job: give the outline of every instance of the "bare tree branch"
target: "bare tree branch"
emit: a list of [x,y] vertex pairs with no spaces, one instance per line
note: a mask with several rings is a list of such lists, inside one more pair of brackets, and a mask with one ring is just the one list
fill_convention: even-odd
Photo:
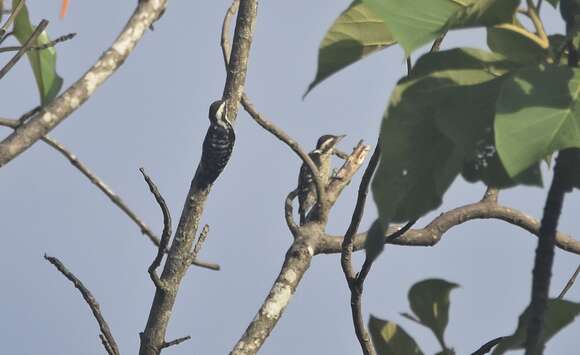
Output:
[[[37,51],[53,47],[60,43],[70,40],[76,36],[76,33],[70,33],[59,37],[49,42],[39,46],[32,46],[28,48],[29,52],[31,50],[37,50]],[[8,46],[6,47],[0,47],[0,53],[8,52],[13,51],[18,51],[22,49],[24,47],[20,46]]]
[[351,222],[345,234],[342,245],[341,260],[341,266],[351,293],[351,311],[356,335],[364,355],[375,355],[376,352],[364,323],[362,315],[362,296],[364,281],[373,261],[365,260],[364,266],[360,274],[360,279],[355,272],[352,261],[353,244],[354,242],[353,238],[361,222],[371,179],[378,164],[380,156],[380,142],[378,142],[370,159],[359,186],[358,195],[356,205],[352,215]]
[[563,298],[565,295],[574,284],[578,275],[580,272],[580,264],[579,264],[575,271],[563,289],[560,293],[558,297],[559,299],[563,299]]
[[179,338],[169,342],[164,343],[162,346],[162,348],[166,348],[177,345],[191,339],[191,336],[187,336],[185,337]]
[[[155,246],[159,247],[160,243],[159,239],[155,234],[136,213],[129,208],[121,197],[114,192],[110,187],[90,170],[76,155],[71,152],[62,144],[49,136],[44,136],[40,139],[48,145],[53,148],[69,160],[71,164],[81,172],[93,184],[100,190],[139,227],[141,231]],[[219,264],[198,260],[192,260],[192,265],[216,271],[220,270]],[[8,127],[15,129],[20,125],[19,121],[5,118],[0,118],[0,126]],[[164,248],[165,253],[168,252],[167,248]]]
[[20,0],[13,9],[12,9],[9,17],[2,27],[0,29],[0,44],[2,43],[7,36],[6,34],[8,30],[8,29],[12,24],[19,13],[22,9],[24,5],[24,0]]
[[158,247],[158,252],[155,258],[149,267],[148,272],[153,282],[157,288],[163,288],[164,286],[156,272],[156,270],[160,265],[172,234],[171,219],[171,215],[164,199],[161,195],[157,187],[150,177],[145,172],[143,168],[139,169],[148,185],[151,192],[154,196],[162,211],[163,216],[164,226],[160,243]]
[[87,100],[102,83],[112,75],[130,54],[147,29],[159,16],[165,8],[167,0],[149,0],[147,1],[139,1],[135,11],[114,43],[85,74],[65,91],[17,130],[0,142],[0,167],[6,164],[48,133]]
[[558,224],[564,200],[566,193],[571,191],[573,187],[571,170],[575,160],[575,154],[580,151],[573,148],[561,150],[556,159],[553,179],[544,208],[544,212],[539,233],[538,244],[536,251],[533,272],[531,299],[529,307],[529,320],[527,326],[527,333],[525,345],[526,355],[542,355],[544,350],[543,333],[545,313],[547,308],[554,254],[554,248]]
[[[211,185],[200,184],[201,172],[199,164],[196,173],[192,181],[181,216],[179,224],[160,278],[167,287],[163,289],[157,288],[145,329],[141,334],[140,355],[159,355],[165,340],[166,332],[179,286],[189,266],[185,261],[191,260],[193,244],[206,201],[211,189]],[[231,57],[222,99],[226,102],[228,115],[228,119],[234,122],[237,116],[237,107],[242,94],[245,81],[249,54],[257,12],[257,0],[241,0],[238,13]]]
[[[465,205],[444,213],[437,217],[424,228],[410,230],[399,238],[389,241],[385,239],[386,243],[409,246],[434,246],[441,240],[443,235],[450,229],[471,220],[480,219],[498,219],[519,227],[537,236],[539,236],[540,222],[528,215],[515,209],[503,206],[497,203],[487,202],[478,202],[473,204]],[[332,254],[341,253],[342,236],[335,236],[325,235],[318,246],[317,253]],[[558,232],[556,236],[556,245],[563,250],[576,254],[580,254],[580,241],[575,240],[569,235]],[[355,235],[353,247],[354,251],[363,249],[367,236],[366,232]],[[400,227],[392,225],[385,234],[390,234]]]
[[118,347],[109,327],[100,310],[100,306],[92,294],[77,277],[64,266],[60,260],[55,257],[50,257],[45,254],[44,258],[57,268],[57,270],[63,274],[67,279],[71,281],[81,294],[83,298],[89,306],[99,326],[101,333],[101,339],[105,348],[110,355],[119,355],[120,353]]
[[[316,166],[310,157],[300,146],[297,141],[292,138],[280,128],[276,126],[273,122],[258,112],[246,94],[242,92],[241,103],[245,110],[254,120],[260,126],[290,147],[308,167],[313,177],[317,191],[317,196],[324,196],[325,190]],[[229,7],[223,20],[221,36],[221,45],[224,62],[227,70],[229,64],[230,52],[230,47],[228,38],[229,26],[232,17],[239,7],[239,0],[234,0],[230,7]]]
[[33,32],[23,45],[13,57],[6,63],[4,67],[0,69],[0,80],[7,74],[20,59],[33,45],[33,44],[38,37],[44,30],[48,25],[48,20],[43,19],[35,29]]
[[483,345],[477,350],[470,355],[483,355],[489,353],[493,348],[495,346],[501,342],[504,338],[505,337],[499,337],[492,340],[491,340]]

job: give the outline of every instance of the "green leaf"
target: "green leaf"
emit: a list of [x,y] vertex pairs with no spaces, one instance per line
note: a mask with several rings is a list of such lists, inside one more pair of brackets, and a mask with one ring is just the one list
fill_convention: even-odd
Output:
[[547,0],[547,2],[551,4],[554,8],[556,8],[560,0]]
[[[510,27],[499,26],[501,27],[487,27],[487,43],[490,49],[495,52],[503,55],[512,60],[526,64],[538,64],[544,61],[549,54],[548,50],[541,47],[537,42]],[[526,30],[518,21],[514,21],[513,26],[520,29]]]
[[485,132],[485,137],[481,140],[477,142],[477,147],[472,156],[468,156],[464,162],[462,170],[462,175],[467,182],[474,182],[481,181],[487,186],[492,186],[502,189],[512,187],[520,184],[524,185],[543,186],[541,171],[538,163],[533,165],[514,178],[510,178],[502,164],[496,150],[493,132],[491,130]]
[[[546,311],[543,338],[543,343],[546,343],[561,330],[571,323],[580,312],[580,303],[573,302],[559,299],[550,299],[548,302],[548,307]],[[526,338],[529,315],[529,306],[519,318],[517,328],[514,334],[502,340],[496,347],[491,355],[499,355],[503,354],[509,350],[523,349]]]
[[448,21],[445,27],[446,29],[482,26],[492,26],[503,23],[511,23],[514,15],[521,0],[476,0],[454,13]]
[[[30,50],[27,54],[28,58],[33,70],[40,96],[41,104],[44,105],[54,99],[62,87],[62,78],[56,72],[56,51],[53,46],[42,50]],[[14,34],[20,43],[24,44],[33,32],[35,27],[31,24],[28,11],[25,4],[14,21]],[[32,46],[39,46],[51,42],[45,30],[37,38]],[[14,8],[20,0],[13,0],[12,4]]]
[[331,75],[373,53],[396,43],[387,27],[381,18],[376,15],[360,0],[355,0],[335,21],[325,35],[320,46],[318,56],[318,66],[316,76],[306,91],[305,96],[317,85]]
[[423,353],[413,338],[401,327],[395,323],[377,318],[372,315],[371,314],[368,326],[373,343],[378,355],[423,355]]
[[404,49],[407,55],[419,47],[433,40],[449,29],[479,26],[488,26],[504,22],[509,22],[520,0],[363,0],[372,10],[384,20],[396,40]]
[[418,61],[410,76],[400,82],[393,91],[388,108],[384,116],[380,133],[381,151],[381,161],[372,184],[373,194],[381,220],[396,223],[417,219],[440,205],[445,192],[462,169],[465,160],[474,156],[478,144],[493,127],[494,108],[503,75],[518,66],[499,55],[477,49],[454,49],[422,56]]
[[580,106],[578,102],[578,97],[580,93],[580,70],[562,66],[549,65],[541,66],[523,69],[518,71],[503,83],[496,107],[495,130],[495,139],[499,155],[504,166],[510,176],[516,176],[530,166],[556,151],[570,147],[580,147]]
[[408,298],[412,310],[422,324],[432,330],[440,343],[444,343],[444,334],[448,321],[450,301],[449,298],[450,292],[460,285],[440,279],[429,279],[416,283],[409,291]]

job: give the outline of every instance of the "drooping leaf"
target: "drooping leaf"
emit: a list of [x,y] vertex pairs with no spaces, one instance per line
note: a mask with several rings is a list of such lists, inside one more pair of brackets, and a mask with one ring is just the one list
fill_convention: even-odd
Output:
[[429,279],[416,283],[409,291],[408,297],[411,309],[422,324],[430,329],[441,342],[443,343],[445,329],[448,323],[450,300],[449,301],[450,292],[460,285],[440,279]]
[[474,156],[478,144],[493,127],[494,106],[503,75],[517,67],[515,63],[508,61],[502,56],[484,51],[472,49],[456,49],[425,55],[419,59],[409,77],[399,82],[392,94],[388,108],[383,118],[380,136],[381,146],[381,161],[372,184],[373,194],[381,220],[396,223],[415,220],[441,204],[442,196],[462,169],[465,160]]
[[[559,299],[549,299],[548,306],[545,317],[544,329],[542,341],[545,345],[551,338],[568,325],[580,314],[580,303],[573,302]],[[523,349],[527,333],[527,327],[529,316],[529,306],[519,317],[516,331],[510,336],[503,339],[496,347],[491,355],[499,355],[503,354],[509,350]]]
[[361,0],[355,0],[335,21],[325,35],[320,46],[318,56],[318,66],[316,76],[306,91],[305,96],[318,84],[333,74],[353,63],[373,53],[396,43],[383,20],[372,12]]
[[503,55],[512,60],[520,62],[524,64],[538,64],[544,61],[550,52],[541,46],[527,34],[527,30],[515,19],[510,25],[501,25],[487,28],[487,43],[490,49],[495,52]]
[[495,139],[499,155],[504,166],[510,176],[515,176],[542,159],[556,151],[570,147],[580,147],[580,104],[578,100],[580,93],[580,70],[566,66],[543,65],[535,67],[521,69],[504,81],[500,93],[496,107],[495,130]]
[[413,338],[401,327],[395,323],[377,318],[372,315],[371,314],[368,326],[372,340],[378,355],[423,355],[423,353]]
[[[42,50],[28,50],[27,55],[33,71],[39,92],[41,104],[44,105],[56,97],[62,86],[62,79],[56,72],[56,51],[54,47],[50,47]],[[14,34],[18,41],[22,44],[26,42],[33,32],[35,27],[31,24],[28,11],[25,4],[14,21]],[[45,30],[37,38],[33,45],[37,47],[50,42],[49,38]],[[12,0],[13,8],[18,4],[19,0]]]
[[508,21],[512,18],[519,0],[387,0],[363,0],[372,10],[384,20],[396,40],[404,49],[407,55],[419,47],[433,40],[449,29],[482,26],[489,26]]

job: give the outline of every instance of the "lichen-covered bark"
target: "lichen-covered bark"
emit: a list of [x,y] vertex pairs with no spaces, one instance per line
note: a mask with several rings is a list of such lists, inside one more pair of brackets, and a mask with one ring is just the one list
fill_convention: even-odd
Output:
[[282,268],[269,293],[255,317],[239,340],[230,354],[233,355],[241,355],[256,354],[280,318],[292,298],[301,279],[309,267],[315,250],[314,246],[306,240],[299,240],[298,238],[287,252]]

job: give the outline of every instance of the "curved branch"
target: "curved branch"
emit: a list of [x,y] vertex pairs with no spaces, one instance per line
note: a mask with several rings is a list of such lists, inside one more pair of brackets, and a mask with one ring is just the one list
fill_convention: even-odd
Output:
[[[301,148],[299,144],[281,129],[257,111],[246,94],[242,92],[241,103],[245,110],[253,119],[257,123],[263,128],[290,147],[308,167],[313,177],[317,191],[317,196],[324,196],[325,192],[324,186],[320,177],[316,166],[308,154]],[[232,17],[239,7],[239,0],[234,0],[227,11],[222,24],[221,41],[222,55],[226,69],[229,67],[230,47],[228,38],[229,26]],[[322,201],[326,200],[323,197]]]
[[0,143],[0,167],[6,164],[28,148],[65,119],[89,98],[100,85],[114,73],[130,54],[147,29],[159,16],[165,8],[167,0],[149,0],[147,1],[139,1],[136,9],[123,30],[111,46],[87,72],[64,92],[18,129]]
[[297,197],[298,193],[298,189],[291,191],[287,196],[285,202],[285,217],[287,225],[295,238],[298,234],[299,227],[295,222],[293,216],[293,208],[292,204],[293,200]]
[[[539,237],[540,222],[532,217],[518,210],[500,205],[496,203],[483,201],[463,206],[441,214],[425,227],[421,229],[413,229],[396,239],[387,242],[391,244],[411,246],[433,246],[439,242],[445,232],[454,227],[471,220],[480,219],[498,219],[523,229]],[[321,239],[317,249],[317,253],[328,254],[340,253],[343,237],[326,235]],[[559,248],[575,254],[580,254],[580,242],[565,233],[557,232],[555,243]],[[364,249],[367,233],[360,233],[355,236],[353,247],[355,251]],[[386,234],[390,234],[399,227],[390,227]]]

